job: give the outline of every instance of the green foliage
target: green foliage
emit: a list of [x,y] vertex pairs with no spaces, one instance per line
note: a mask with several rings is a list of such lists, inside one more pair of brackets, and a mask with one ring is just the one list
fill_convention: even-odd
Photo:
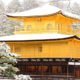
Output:
[[12,66],[14,65],[8,65],[8,68],[3,72],[4,76],[9,77],[14,77],[17,71],[19,71],[18,68],[14,67]]
[[10,77],[14,77],[15,74],[16,76],[16,72],[20,70],[16,67],[15,66],[17,62],[18,55],[13,53],[11,53],[11,49],[10,48],[6,43],[2,43],[0,46],[0,74],[4,76]]

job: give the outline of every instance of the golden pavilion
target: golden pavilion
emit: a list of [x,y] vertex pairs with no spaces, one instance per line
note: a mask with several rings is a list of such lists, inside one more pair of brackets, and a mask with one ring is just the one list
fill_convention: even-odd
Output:
[[10,18],[9,19],[21,22],[24,26],[23,27],[15,28],[15,32],[14,33],[15,35],[1,37],[0,40],[2,43],[3,41],[7,43],[11,46],[12,51],[20,55],[21,55],[21,57],[18,61],[18,63],[17,65],[20,69],[21,71],[19,72],[23,74],[38,75],[67,75],[75,77],[80,77],[80,38],[76,35],[80,34],[77,32],[80,30],[74,30],[73,28],[73,24],[78,23],[80,22],[80,18],[78,15],[70,13],[70,12],[65,11],[53,6],[47,4],[47,5],[26,11],[22,12],[13,13],[9,13],[6,15]]

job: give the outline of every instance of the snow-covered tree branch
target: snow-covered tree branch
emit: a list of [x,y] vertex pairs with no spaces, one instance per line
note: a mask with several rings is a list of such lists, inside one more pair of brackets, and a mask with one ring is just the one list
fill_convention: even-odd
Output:
[[6,10],[6,12],[10,13],[19,12],[27,10],[38,7],[38,6],[42,5],[42,2],[41,2],[37,0],[23,0],[22,4],[21,2],[20,4],[19,0],[12,0],[8,6]]
[[5,6],[3,2],[1,1],[3,0],[0,0],[0,14],[3,13],[4,15],[5,11]]
[[6,12],[11,13],[23,11],[23,7],[20,3],[19,0],[13,0],[9,3],[11,4],[8,4],[8,8],[7,6]]
[[80,15],[80,7],[79,3],[75,2],[74,2],[71,0],[58,0],[60,1],[55,0],[51,0],[50,3],[50,4],[55,6],[63,10],[70,12],[74,14]]
[[27,10],[38,7],[42,4],[37,0],[24,0],[23,2],[24,10]]
[[70,12],[72,12],[74,14],[80,15],[80,5],[79,4],[75,2],[71,7],[70,5]]

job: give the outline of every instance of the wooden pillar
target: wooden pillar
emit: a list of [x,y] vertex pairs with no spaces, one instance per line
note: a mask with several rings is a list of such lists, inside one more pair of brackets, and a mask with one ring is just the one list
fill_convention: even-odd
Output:
[[75,80],[76,75],[75,72],[76,72],[75,65],[75,58],[74,60],[74,80]]
[[67,80],[69,80],[69,67],[67,63]]

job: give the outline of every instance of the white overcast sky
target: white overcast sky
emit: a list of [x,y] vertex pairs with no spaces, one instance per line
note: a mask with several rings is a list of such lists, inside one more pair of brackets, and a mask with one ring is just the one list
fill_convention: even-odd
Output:
[[[5,4],[6,5],[12,1],[13,0],[2,0]],[[76,2],[80,3],[80,0],[72,0],[72,2]],[[49,0],[40,0],[38,1],[47,2],[51,0]],[[22,1],[24,0],[19,0]],[[62,0],[64,1],[66,0]]]

